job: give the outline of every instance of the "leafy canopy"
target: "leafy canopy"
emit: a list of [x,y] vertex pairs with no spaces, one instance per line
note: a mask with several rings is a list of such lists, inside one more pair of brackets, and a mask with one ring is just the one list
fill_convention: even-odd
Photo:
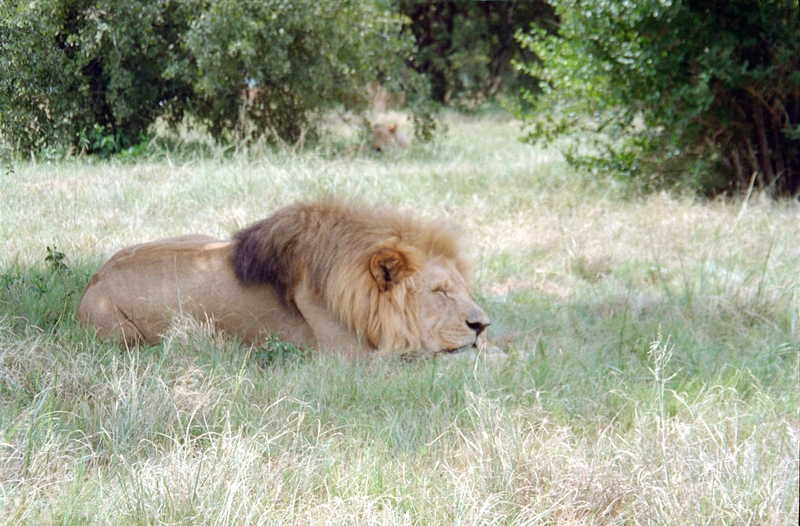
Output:
[[525,116],[529,125],[529,139],[549,142],[566,138],[565,151],[568,161],[596,172],[609,171],[633,178],[650,188],[684,184],[711,193],[740,189],[753,184],[777,194],[797,194],[800,188],[800,31],[797,0],[731,0],[723,3],[698,0],[551,0],[561,22],[554,34],[538,28],[517,35],[522,44],[537,54],[540,60],[520,65],[527,73],[541,79],[541,97],[528,90],[523,96],[534,104],[535,111]]

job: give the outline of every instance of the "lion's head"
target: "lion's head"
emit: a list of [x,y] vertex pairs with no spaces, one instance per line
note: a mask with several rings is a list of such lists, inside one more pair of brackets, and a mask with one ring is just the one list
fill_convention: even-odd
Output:
[[398,125],[396,124],[378,124],[373,126],[370,131],[373,149],[378,153],[386,153],[401,150],[406,150],[409,146],[409,139],[403,132],[398,129]]
[[490,322],[489,317],[471,298],[466,263],[453,233],[441,223],[420,221],[394,211],[372,208],[347,206],[335,200],[325,200],[297,204],[283,209],[236,234],[233,267],[238,280],[245,285],[269,283],[285,308],[297,310],[294,293],[302,285],[307,286],[324,306],[349,330],[382,352],[396,352],[408,349],[422,349],[430,353],[457,351],[477,344]]

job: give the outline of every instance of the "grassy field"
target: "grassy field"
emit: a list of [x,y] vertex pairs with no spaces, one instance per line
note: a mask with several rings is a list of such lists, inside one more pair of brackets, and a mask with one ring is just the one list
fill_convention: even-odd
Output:
[[[338,144],[306,152],[255,149],[247,153],[177,144],[132,163],[73,160],[4,165],[0,181],[0,519],[3,524],[544,524],[795,525],[798,517],[798,450],[800,443],[800,211],[797,201],[772,203],[755,194],[749,201],[705,202],[690,197],[633,195],[623,183],[574,174],[554,155],[517,142],[518,125],[505,119],[452,117],[447,138],[396,156],[337,155]],[[72,314],[88,277],[115,251],[131,243],[194,231],[223,237],[295,200],[328,193],[383,203],[427,216],[445,216],[460,229],[472,257],[475,296],[492,318],[491,340],[509,353],[507,359],[346,360],[330,355],[278,357],[239,345],[200,326],[175,327],[162,345],[127,352],[100,342],[76,325]]]

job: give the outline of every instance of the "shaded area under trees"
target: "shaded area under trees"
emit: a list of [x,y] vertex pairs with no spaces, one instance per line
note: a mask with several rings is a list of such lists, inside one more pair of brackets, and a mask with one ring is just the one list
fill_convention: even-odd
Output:
[[536,90],[536,82],[518,72],[514,66],[514,61],[531,61],[536,59],[531,51],[521,45],[514,37],[518,30],[526,30],[534,24],[552,27],[554,15],[552,8],[543,0],[525,1],[519,0],[466,2],[434,0],[397,0],[397,5],[401,14],[408,17],[407,24],[415,38],[417,50],[410,62],[411,67],[429,80],[431,99],[440,104],[449,104],[462,109],[473,109],[481,103],[507,90],[515,94],[521,87]]

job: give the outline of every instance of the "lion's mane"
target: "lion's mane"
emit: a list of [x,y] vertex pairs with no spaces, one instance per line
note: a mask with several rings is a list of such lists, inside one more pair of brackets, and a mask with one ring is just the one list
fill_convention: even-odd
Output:
[[390,349],[420,347],[420,324],[418,316],[415,276],[426,259],[439,256],[456,261],[457,270],[467,278],[467,264],[460,254],[460,248],[454,233],[442,223],[421,221],[395,211],[369,207],[350,206],[330,198],[319,201],[300,203],[279,210],[275,214],[240,231],[234,236],[233,269],[240,282],[245,285],[264,283],[271,285],[282,304],[289,309],[297,309],[292,292],[305,279],[310,288],[347,328],[367,340],[374,348]]

